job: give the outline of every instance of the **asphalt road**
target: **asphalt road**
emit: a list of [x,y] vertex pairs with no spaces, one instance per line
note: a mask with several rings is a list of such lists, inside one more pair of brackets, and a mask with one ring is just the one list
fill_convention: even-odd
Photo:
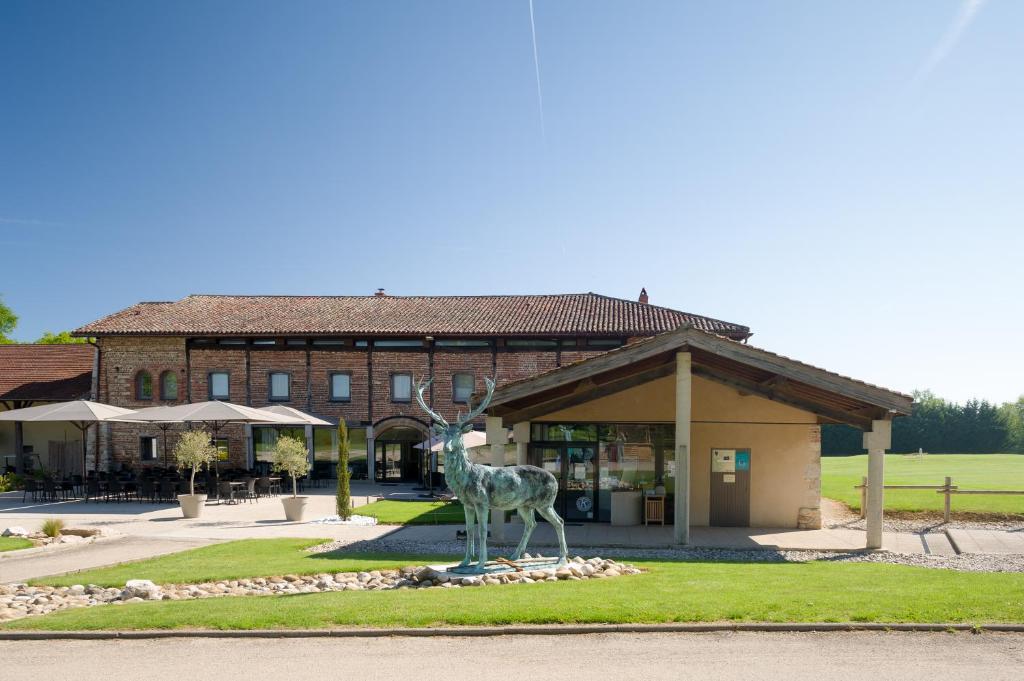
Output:
[[622,679],[647,681],[693,679],[702,681],[776,679],[790,680],[855,679],[914,681],[942,679],[1019,680],[1024,666],[1024,636],[1015,634],[859,633],[806,633],[611,634],[538,636],[323,639],[168,639],[129,641],[0,641],[0,676],[6,679],[97,681],[206,679],[287,680],[358,679],[362,681],[499,681],[563,679]]

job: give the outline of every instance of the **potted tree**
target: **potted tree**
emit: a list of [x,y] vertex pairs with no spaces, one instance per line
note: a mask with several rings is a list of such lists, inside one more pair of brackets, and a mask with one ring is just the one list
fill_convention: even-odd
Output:
[[190,470],[189,487],[190,493],[178,495],[184,518],[196,518],[200,516],[207,498],[206,494],[195,494],[194,479],[196,473],[202,465],[208,464],[216,459],[217,451],[212,442],[210,434],[203,430],[192,430],[182,434],[175,446],[173,454],[179,469]]
[[308,452],[304,442],[296,438],[285,436],[278,439],[273,455],[273,468],[275,472],[287,472],[292,481],[293,493],[292,497],[281,498],[287,521],[302,521],[308,497],[297,495],[297,479],[310,471]]

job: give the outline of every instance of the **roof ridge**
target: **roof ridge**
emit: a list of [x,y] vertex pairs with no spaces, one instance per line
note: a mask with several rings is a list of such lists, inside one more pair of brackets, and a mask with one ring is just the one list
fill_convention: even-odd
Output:
[[356,299],[364,298],[371,299],[381,298],[404,299],[475,298],[543,298],[585,296],[590,295],[625,301],[625,300],[591,292],[578,292],[574,293],[538,294],[450,294],[428,295],[421,294],[409,295],[386,294],[382,296],[374,294],[357,295],[353,294],[212,294],[199,293],[190,294],[177,301],[166,301],[170,303],[181,302],[190,298],[306,298],[339,299],[343,298]]

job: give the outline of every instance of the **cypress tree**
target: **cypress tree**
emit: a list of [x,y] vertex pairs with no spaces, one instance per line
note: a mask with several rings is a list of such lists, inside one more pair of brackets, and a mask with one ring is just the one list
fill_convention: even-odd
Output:
[[347,429],[344,418],[340,418],[338,428],[338,452],[337,475],[336,507],[337,515],[344,520],[351,519],[352,513],[350,495],[350,474],[348,469],[349,459],[349,445]]

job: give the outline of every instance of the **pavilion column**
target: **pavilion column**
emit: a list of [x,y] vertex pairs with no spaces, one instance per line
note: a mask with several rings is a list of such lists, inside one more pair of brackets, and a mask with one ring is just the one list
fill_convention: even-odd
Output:
[[23,457],[23,444],[24,440],[23,429],[23,421],[14,421],[14,443],[15,465],[15,473],[19,475],[23,474],[25,469]]
[[517,465],[528,465],[528,450],[530,438],[530,422],[521,422],[513,425],[513,440],[516,444],[517,460]]
[[374,435],[374,430],[372,425],[368,425],[366,428],[367,465],[367,482],[371,484],[375,481],[375,473],[376,459]]
[[[314,461],[314,437],[313,426],[307,423],[304,427],[304,432],[308,456],[308,461],[311,467]],[[309,479],[312,480],[312,469],[309,475]]]
[[[505,462],[505,448],[507,441],[507,431],[503,426],[501,417],[486,417],[486,442],[490,447],[491,466],[497,468],[503,467]],[[490,523],[491,538],[497,541],[503,541],[505,536],[505,510],[492,509]]]
[[674,541],[679,544],[689,544],[690,508],[690,466],[692,390],[691,356],[689,352],[677,352],[676,356],[675,427],[675,478],[674,501]]
[[868,482],[865,514],[866,522],[866,549],[882,549],[883,537],[884,478],[884,460],[885,450],[891,448],[891,420],[873,420],[871,430],[863,434],[863,447],[868,450]]

